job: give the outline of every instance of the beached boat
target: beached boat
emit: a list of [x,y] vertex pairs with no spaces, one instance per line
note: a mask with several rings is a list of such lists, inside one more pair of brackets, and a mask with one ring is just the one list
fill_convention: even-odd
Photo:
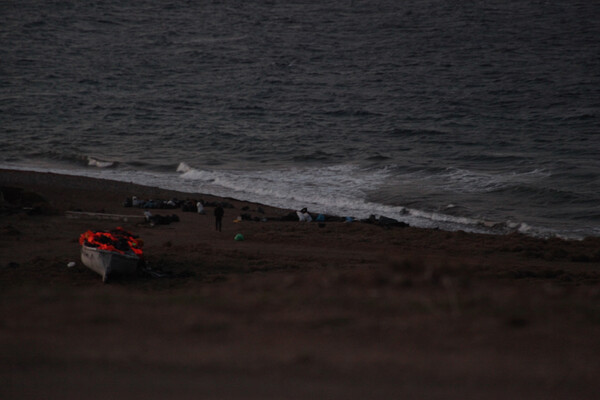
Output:
[[81,259],[83,264],[89,268],[102,276],[102,281],[106,283],[111,275],[132,275],[136,273],[139,261],[139,257],[135,253],[127,254],[128,253],[123,254],[116,252],[90,247],[84,244],[81,249]]
[[144,243],[122,228],[118,228],[110,232],[102,231],[96,232],[92,231],[88,231],[80,236],[81,251],[81,260],[84,265],[101,275],[103,282],[108,282],[109,276],[118,275],[132,275],[136,273],[142,254],[141,248]]

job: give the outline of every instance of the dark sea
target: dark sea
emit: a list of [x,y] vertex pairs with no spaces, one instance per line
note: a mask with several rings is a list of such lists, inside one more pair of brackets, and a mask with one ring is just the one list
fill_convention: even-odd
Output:
[[307,207],[312,212],[364,218],[373,215],[395,218],[415,226],[494,233],[521,232],[533,236],[578,238],[600,235],[600,3],[596,1],[550,0],[452,1],[448,0],[214,1],[0,1],[0,168],[55,172],[125,181],[195,193],[213,194],[293,209]]

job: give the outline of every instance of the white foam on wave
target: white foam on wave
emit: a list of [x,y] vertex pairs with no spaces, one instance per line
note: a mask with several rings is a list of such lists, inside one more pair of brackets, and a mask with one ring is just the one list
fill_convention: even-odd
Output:
[[184,172],[182,173],[188,172],[193,169],[188,165],[188,164],[184,162],[180,162],[176,170],[178,172]]
[[91,157],[87,157],[88,162],[88,166],[90,166],[100,168],[106,168],[114,166],[114,162],[98,160],[98,159]]
[[[257,170],[253,171],[241,170],[198,170],[181,163],[178,168],[181,178],[189,183],[196,183],[199,192],[208,192],[219,195],[244,199],[285,208],[294,208],[311,207],[315,212],[330,213],[346,213],[350,211],[360,211],[365,207],[364,200],[366,191],[374,189],[383,183],[388,176],[388,171],[384,169],[368,171],[351,165],[341,165],[316,168],[291,168],[275,170]],[[361,215],[369,212],[362,210]]]
[[392,173],[388,168],[365,169],[352,165],[340,165],[325,167],[313,167],[250,171],[244,170],[201,170],[192,168],[182,162],[178,168],[182,180],[187,181],[187,185],[197,185],[197,191],[227,197],[231,197],[288,209],[298,209],[307,207],[311,212],[358,218],[367,218],[372,215],[393,218],[418,227],[438,227],[449,230],[466,229],[472,231],[489,232],[490,228],[499,224],[465,217],[461,217],[391,205],[366,201],[368,191],[375,190],[386,182]]

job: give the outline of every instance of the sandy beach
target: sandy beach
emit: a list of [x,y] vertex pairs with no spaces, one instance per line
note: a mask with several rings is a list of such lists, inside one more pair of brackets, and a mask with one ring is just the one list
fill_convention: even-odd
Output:
[[[600,386],[600,238],[571,241],[533,238],[518,234],[498,236],[353,222],[304,223],[280,220],[292,211],[200,194],[180,193],[126,183],[51,174],[1,170],[2,196],[0,223],[0,399],[133,399],[382,399],[405,398],[432,399],[580,399],[596,397]],[[156,275],[143,274],[103,284],[100,276],[81,264],[79,236],[87,230],[110,230],[120,226],[143,239],[146,264]],[[141,220],[143,209],[123,206],[130,195],[145,199],[201,199],[209,204],[205,215],[174,209],[150,210],[158,214],[179,216],[179,222],[153,226]],[[222,232],[215,232],[212,203],[227,202]],[[68,211],[133,216],[126,220],[74,214]],[[245,213],[251,220],[233,221]],[[245,241],[233,240],[241,232]]]

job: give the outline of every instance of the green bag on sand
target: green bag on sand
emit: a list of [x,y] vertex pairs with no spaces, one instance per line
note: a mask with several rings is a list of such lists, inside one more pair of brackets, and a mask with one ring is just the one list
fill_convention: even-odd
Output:
[[241,234],[239,233],[235,235],[234,240],[238,241],[242,241],[244,240],[244,236]]

